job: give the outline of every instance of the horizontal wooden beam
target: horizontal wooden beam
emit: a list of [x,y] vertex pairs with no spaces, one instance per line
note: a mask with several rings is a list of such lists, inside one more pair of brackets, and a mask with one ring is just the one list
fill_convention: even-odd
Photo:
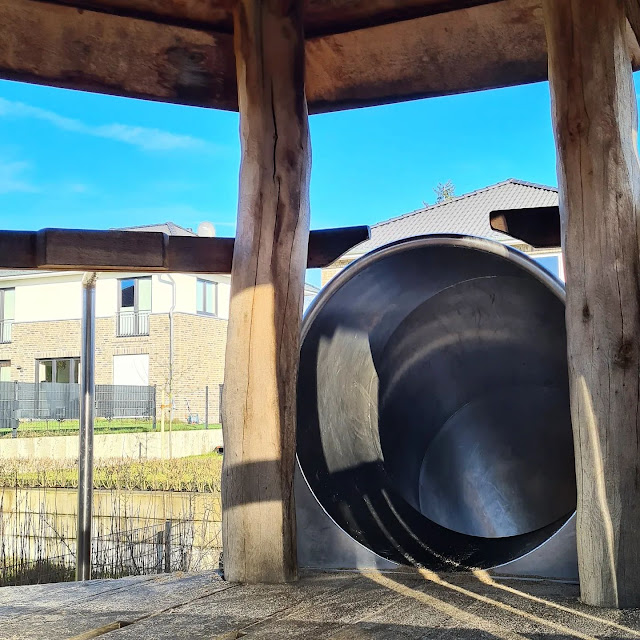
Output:
[[514,209],[506,210],[498,210],[490,212],[490,224],[492,229],[500,231],[525,242],[530,245],[537,248],[556,248],[561,246],[561,228],[559,206],[554,206]]
[[[499,1],[495,0],[375,0],[306,0],[305,5],[305,35],[311,37],[340,33],[447,12]],[[233,33],[231,13],[235,0],[164,0],[160,3],[156,0],[38,0],[47,3],[67,6],[82,10],[94,11],[169,25],[203,30],[212,33]]]
[[[46,229],[39,231],[0,231],[0,269],[82,270],[93,271],[217,273],[231,273],[234,238],[212,238],[189,236],[171,236],[156,232],[110,231]],[[370,237],[369,227],[363,226],[315,231],[310,232],[307,268],[321,268],[329,265],[347,251]]]
[[542,21],[537,12],[538,0],[513,0],[342,34],[313,39],[307,42],[307,63],[308,93],[315,112],[393,102],[405,99],[431,97],[539,81],[547,79],[546,41]]
[[[512,0],[479,5],[453,11],[454,7],[478,3],[417,0],[364,2],[351,0],[317,1],[317,25],[334,14],[332,7],[350,7],[355,23],[372,27],[306,39],[306,92],[311,113],[518,84],[547,79],[546,42],[539,9],[539,0]],[[96,0],[90,4],[112,4],[113,14],[30,0],[1,0],[0,5],[0,77],[55,86],[162,101],[232,110],[237,110],[237,94],[232,36],[196,27],[188,21],[172,26],[132,15],[117,15],[128,7],[150,10],[152,6],[191,7],[193,21],[202,19],[209,3],[173,0],[160,3],[143,0]],[[388,20],[427,10],[452,10],[376,26],[378,20]],[[640,53],[634,40],[633,60],[640,61]]]
[[231,110],[237,109],[237,98],[232,37],[228,35],[212,35],[199,30],[170,26],[139,20],[26,0],[1,0],[0,5],[0,76],[8,79],[123,96],[194,105],[211,106]]

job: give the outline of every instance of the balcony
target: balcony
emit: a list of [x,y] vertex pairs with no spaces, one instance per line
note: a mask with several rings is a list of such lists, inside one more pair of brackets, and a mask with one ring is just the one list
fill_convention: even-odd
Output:
[[5,320],[0,322],[0,344],[5,343],[10,343],[12,340],[12,328],[13,320]]
[[149,321],[150,311],[120,311],[117,315],[117,321],[116,332],[118,337],[149,336]]

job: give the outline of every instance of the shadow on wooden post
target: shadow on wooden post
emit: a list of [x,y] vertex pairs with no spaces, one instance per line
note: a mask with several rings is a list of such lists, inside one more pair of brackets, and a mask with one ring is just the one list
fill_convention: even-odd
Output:
[[578,558],[582,600],[588,604],[611,607],[636,607],[640,605],[640,503],[638,499],[640,470],[640,257],[638,222],[640,211],[640,171],[637,152],[637,109],[628,44],[625,4],[619,0],[543,0],[549,55],[549,71],[556,145],[567,291],[566,310],[572,420],[575,440],[578,489],[577,518]]
[[234,582],[285,582],[297,578],[293,481],[294,477],[296,385],[305,270],[309,237],[309,200],[310,148],[304,82],[304,41],[302,25],[302,1],[266,2],[259,0],[240,0],[235,7],[234,24],[242,151],[237,235],[234,248],[223,407],[224,455],[222,487],[224,567],[225,579]]

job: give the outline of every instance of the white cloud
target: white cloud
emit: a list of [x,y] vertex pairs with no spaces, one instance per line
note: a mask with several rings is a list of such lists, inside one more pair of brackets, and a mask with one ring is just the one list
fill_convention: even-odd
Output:
[[24,174],[30,167],[29,163],[21,161],[4,161],[0,160],[0,194],[20,192],[26,193],[33,192],[40,190],[28,180]]
[[60,129],[67,131],[125,143],[149,151],[163,151],[203,149],[208,146],[206,141],[192,136],[177,134],[158,129],[134,126],[116,123],[103,125],[91,125],[79,120],[63,116],[51,111],[19,102],[15,102],[0,98],[0,117],[23,118],[37,119],[48,123]]

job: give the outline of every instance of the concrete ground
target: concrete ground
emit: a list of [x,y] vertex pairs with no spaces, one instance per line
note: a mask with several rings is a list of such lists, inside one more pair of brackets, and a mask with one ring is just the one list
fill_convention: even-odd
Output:
[[315,574],[290,585],[248,586],[227,584],[214,573],[160,575],[88,582],[0,588],[0,638],[51,640],[101,638],[117,640],[187,639],[228,640],[235,638],[281,640],[292,638],[345,640],[376,639],[419,639],[462,640],[475,639],[538,640],[640,638],[640,610],[617,611],[590,608],[579,604],[577,585],[555,582],[515,580],[494,581],[485,574],[381,573],[377,572]]

